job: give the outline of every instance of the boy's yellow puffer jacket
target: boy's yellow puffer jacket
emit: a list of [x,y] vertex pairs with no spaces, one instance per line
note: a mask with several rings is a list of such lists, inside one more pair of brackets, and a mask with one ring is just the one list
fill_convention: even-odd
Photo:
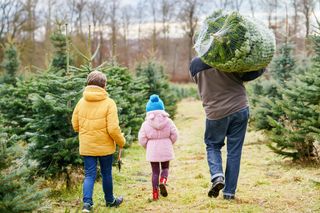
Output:
[[103,88],[95,86],[87,86],[83,93],[83,97],[80,99],[75,108],[72,117],[72,124],[75,131],[79,133],[80,149],[80,155],[85,156],[103,156],[112,154],[115,152],[117,143],[122,149],[125,143],[125,139],[120,130],[116,104],[112,99],[108,97],[107,92]]

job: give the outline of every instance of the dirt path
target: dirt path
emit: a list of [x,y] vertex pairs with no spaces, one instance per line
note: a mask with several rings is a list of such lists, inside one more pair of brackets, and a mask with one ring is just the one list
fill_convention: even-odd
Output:
[[[169,196],[156,202],[151,202],[151,169],[149,163],[145,161],[145,152],[143,148],[136,144],[126,151],[124,161],[123,169],[120,173],[116,170],[113,171],[114,177],[114,190],[116,195],[122,194],[125,198],[124,204],[119,209],[112,209],[113,212],[239,212],[320,212],[320,169],[313,167],[305,167],[297,165],[292,165],[289,161],[285,161],[271,152],[263,142],[263,137],[255,132],[248,132],[246,139],[243,154],[238,188],[235,201],[223,201],[221,194],[217,199],[207,198],[207,192],[210,186],[210,177],[206,160],[205,147],[203,142],[204,122],[204,115],[200,101],[184,100],[179,105],[175,122],[180,132],[180,137],[175,147],[176,159],[171,162],[168,183],[168,190]],[[79,190],[70,195],[60,198],[65,204],[57,209],[63,211],[67,208],[74,213],[81,202],[81,186],[79,182]],[[94,192],[95,212],[110,212],[110,209],[105,209],[101,183],[96,183]],[[225,151],[223,161],[225,162]]]

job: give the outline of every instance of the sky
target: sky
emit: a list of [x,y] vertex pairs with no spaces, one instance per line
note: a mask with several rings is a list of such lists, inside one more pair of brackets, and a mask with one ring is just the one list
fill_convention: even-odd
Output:
[[[261,0],[252,0],[256,5],[254,12],[255,18],[261,21],[266,25],[268,21],[268,15],[267,8],[263,7]],[[181,28],[181,23],[178,23],[178,20],[173,20],[170,29],[170,37],[179,37],[183,36],[184,32]],[[207,15],[213,12],[213,11],[218,8],[214,8],[214,2],[219,0],[210,0],[208,4],[204,7],[205,9],[200,16],[199,24],[201,27],[201,21],[204,20]],[[147,36],[151,33],[152,27],[152,15],[145,15],[145,17],[151,17],[145,20],[142,27],[145,35]],[[279,19],[285,17],[286,14],[285,9],[285,4],[288,4],[289,0],[278,0],[281,6],[277,11],[277,15]],[[135,39],[133,38],[137,38],[138,24],[134,24],[133,18],[131,21],[130,28],[129,37]],[[120,0],[122,6],[131,5],[134,9],[140,0]],[[243,4],[240,11],[243,15],[252,16],[251,11],[249,5]],[[159,19],[159,23],[157,24],[157,28],[161,30],[161,24]],[[320,14],[319,11],[319,5],[316,8],[316,14]],[[288,10],[289,15],[293,13],[293,10]],[[183,2],[185,0],[178,0],[178,4]],[[105,27],[107,32],[109,27]],[[146,5],[146,10],[150,10],[149,9]],[[314,17],[312,17],[312,18],[314,22]],[[243,1],[248,2],[248,0]],[[45,5],[42,6],[46,7]],[[160,13],[159,16],[160,19]]]

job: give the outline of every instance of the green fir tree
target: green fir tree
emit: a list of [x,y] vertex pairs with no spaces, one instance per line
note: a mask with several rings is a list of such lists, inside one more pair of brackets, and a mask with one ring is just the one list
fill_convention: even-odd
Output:
[[5,71],[4,77],[3,79],[4,83],[15,85],[16,81],[16,78],[20,63],[18,52],[15,45],[12,43],[7,43],[5,46],[4,54],[4,58],[2,63],[1,66]]
[[266,118],[268,116],[274,119],[278,119],[281,115],[281,111],[275,103],[277,99],[282,99],[282,90],[287,87],[287,82],[291,81],[291,78],[295,72],[295,61],[292,55],[292,47],[289,43],[284,43],[281,47],[279,51],[279,55],[275,57],[271,65],[269,73],[270,73],[270,76],[267,75],[253,84],[251,90],[251,95],[250,99],[252,108],[251,124],[258,130],[270,130],[272,127],[269,122]]
[[7,146],[7,134],[2,131],[0,127],[0,181],[1,185],[0,190],[0,212],[16,213],[25,212],[32,212],[38,210],[44,210],[49,207],[44,203],[44,199],[47,195],[47,189],[41,189],[40,186],[41,180],[34,181],[30,176],[29,172],[30,168],[25,165],[24,159],[23,148],[19,147],[19,145],[11,146],[9,149]]
[[85,76],[73,75],[69,77],[64,77],[64,70],[57,73],[45,73],[35,79],[36,83],[34,86],[38,91],[29,95],[32,105],[33,115],[28,124],[31,129],[27,134],[31,136],[30,141],[31,141],[29,153],[30,158],[38,162],[37,170],[37,174],[49,178],[64,178],[68,189],[72,186],[71,179],[71,174],[73,170],[83,163],[79,155],[78,146],[78,141],[76,137],[76,133],[72,130],[71,119],[73,110],[78,100],[82,93],[82,88],[85,82]]
[[87,73],[81,72],[74,67],[69,70],[67,66],[68,62],[65,60],[68,58],[66,36],[62,34],[60,27],[53,35],[52,39],[55,49],[55,51],[51,65],[48,70],[41,74],[34,77],[31,82],[33,91],[28,94],[28,100],[30,100],[32,109],[32,116],[27,120],[29,131],[24,133],[29,137],[30,145],[28,157],[33,160],[37,161],[37,166],[36,175],[52,179],[63,178],[65,181],[67,189],[70,189],[72,185],[71,173],[82,164],[82,160],[79,154],[78,148],[79,144],[76,134],[73,130],[71,123],[72,112],[77,102],[81,96]]
[[280,48],[279,52],[279,56],[274,59],[272,64],[270,73],[274,80],[275,79],[281,86],[285,86],[286,82],[290,80],[293,75],[295,71],[296,65],[295,61],[292,55],[293,46],[292,45],[288,43],[284,43]]
[[72,64],[72,59],[70,59],[69,55],[68,46],[67,42],[70,43],[70,38],[69,38],[63,33],[63,29],[64,29],[61,24],[58,24],[55,31],[53,33],[50,37],[51,42],[53,46],[54,51],[53,52],[53,57],[50,66],[50,70],[54,71],[61,70],[66,70],[67,68],[67,63]]
[[282,112],[280,119],[275,119],[269,116],[269,120],[273,128],[270,135],[272,142],[269,146],[277,153],[295,160],[310,161],[319,161],[319,151],[315,143],[319,142],[320,128],[320,34],[313,36],[313,40],[315,56],[311,68],[304,73],[297,76],[287,84],[287,87],[281,90],[282,95],[282,99],[277,100],[276,103],[278,110]]
[[147,91],[147,95],[145,98],[145,106],[151,94],[158,94],[163,101],[165,106],[165,110],[169,113],[172,118],[175,116],[177,107],[177,98],[174,92],[174,88],[173,90],[170,85],[167,77],[164,73],[163,68],[163,66],[162,66],[151,60],[144,64],[140,64],[136,69],[136,73],[137,77],[141,77],[145,79],[144,83],[149,86],[148,93]]
[[16,85],[8,84],[0,84],[0,114],[2,114],[2,122],[5,128],[8,135],[9,141],[7,145],[10,146],[15,142],[21,140],[28,141],[28,134],[24,134],[30,130],[29,126],[27,125],[33,113],[32,110],[32,104],[29,98],[29,94],[35,92],[36,89],[34,88],[32,79],[17,79]]

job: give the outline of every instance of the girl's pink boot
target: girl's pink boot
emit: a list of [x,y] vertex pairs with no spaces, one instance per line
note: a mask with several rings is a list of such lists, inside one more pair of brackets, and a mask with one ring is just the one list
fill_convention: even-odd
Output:
[[155,201],[159,199],[159,193],[158,189],[153,189],[153,200]]
[[160,193],[163,197],[167,197],[168,195],[168,193],[166,187],[167,178],[163,177],[160,178],[160,183],[159,185],[160,189]]

